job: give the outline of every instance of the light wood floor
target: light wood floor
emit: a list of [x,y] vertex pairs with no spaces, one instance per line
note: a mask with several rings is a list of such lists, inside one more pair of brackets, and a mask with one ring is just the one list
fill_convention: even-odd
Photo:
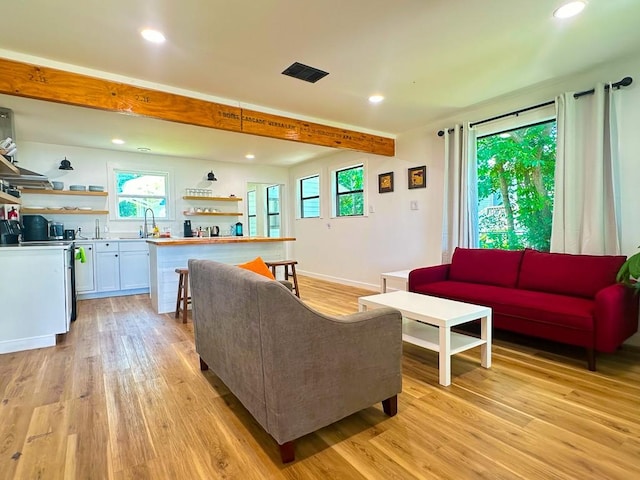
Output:
[[[640,479],[640,351],[626,347],[616,354],[598,356],[598,372],[589,372],[580,352],[568,351],[562,356],[540,347],[495,340],[492,369],[480,368],[478,349],[454,357],[451,387],[438,385],[437,354],[405,344],[403,363],[403,392],[399,397],[399,415],[386,418],[378,404],[296,441],[296,463],[281,465],[277,446],[211,372],[201,372],[194,348],[192,323],[184,325],[170,315],[154,315],[146,295],[80,301],[78,319],[57,347],[0,356],[0,479],[366,479]],[[357,296],[372,293],[302,277],[300,288],[304,300],[324,313],[339,314],[357,311]]]

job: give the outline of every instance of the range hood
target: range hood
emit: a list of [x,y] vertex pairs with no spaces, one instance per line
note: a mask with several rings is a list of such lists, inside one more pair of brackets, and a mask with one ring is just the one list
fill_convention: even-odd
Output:
[[13,164],[13,165],[18,171],[18,173],[8,170],[0,169],[0,179],[7,180],[12,186],[30,188],[51,189],[52,186],[47,176],[40,174]]
[[47,176],[19,167],[15,158],[15,153],[17,149],[15,142],[15,132],[13,122],[13,110],[0,107],[0,179],[7,181],[13,186],[19,187],[52,189],[52,186]]

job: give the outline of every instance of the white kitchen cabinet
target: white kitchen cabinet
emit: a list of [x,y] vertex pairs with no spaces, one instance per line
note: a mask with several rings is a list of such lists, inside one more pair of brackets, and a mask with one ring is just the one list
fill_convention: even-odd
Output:
[[146,242],[119,242],[120,264],[120,289],[125,290],[143,288],[149,288],[149,257],[148,248]]
[[85,263],[81,263],[81,260],[75,259],[76,291],[79,294],[96,291],[96,287],[94,265],[94,257],[95,243],[84,243],[80,242],[76,243],[76,247],[82,247],[85,252]]
[[68,331],[71,312],[70,264],[68,262],[69,250],[62,246],[7,246],[0,249],[0,263],[7,272],[11,272],[11,280],[0,291],[0,303],[2,310],[0,317],[0,353],[6,353],[56,345],[56,334],[63,334]]
[[118,243],[117,241],[104,242],[95,242],[96,290],[99,292],[115,291],[120,290],[120,267]]

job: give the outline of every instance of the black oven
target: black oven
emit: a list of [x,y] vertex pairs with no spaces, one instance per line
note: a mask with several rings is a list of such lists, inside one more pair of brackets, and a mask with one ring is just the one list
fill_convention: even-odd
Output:
[[76,249],[75,244],[76,243],[72,242],[68,251],[68,263],[66,267],[70,269],[71,287],[71,321],[75,321],[77,316],[77,295],[76,288],[75,265],[75,261]]

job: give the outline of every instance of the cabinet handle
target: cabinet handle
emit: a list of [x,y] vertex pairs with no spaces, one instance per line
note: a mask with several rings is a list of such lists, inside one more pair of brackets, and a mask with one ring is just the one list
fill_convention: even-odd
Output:
[[106,243],[107,248],[109,245],[109,243]]
[[115,257],[118,257],[118,254],[115,254]]

